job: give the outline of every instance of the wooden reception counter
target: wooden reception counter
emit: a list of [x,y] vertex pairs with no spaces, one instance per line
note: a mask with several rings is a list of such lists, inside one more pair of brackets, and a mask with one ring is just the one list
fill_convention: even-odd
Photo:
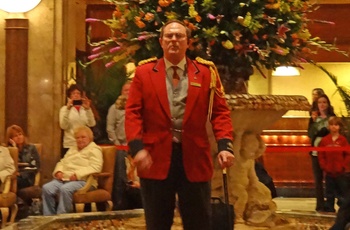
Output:
[[292,148],[310,146],[310,141],[307,135],[307,132],[309,117],[283,117],[270,127],[262,132],[262,138],[265,142],[267,148],[262,158],[263,163],[267,171],[273,179],[277,190],[278,196],[287,196],[306,197],[313,196],[313,178],[311,160],[308,152],[295,150]]

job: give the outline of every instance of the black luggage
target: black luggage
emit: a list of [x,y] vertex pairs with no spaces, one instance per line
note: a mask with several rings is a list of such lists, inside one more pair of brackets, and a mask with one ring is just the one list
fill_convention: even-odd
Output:
[[211,198],[212,220],[212,229],[215,230],[233,230],[234,228],[234,206],[229,204],[227,179],[226,170],[227,169],[223,169],[223,177],[224,197],[225,201],[223,202],[220,198],[214,197]]

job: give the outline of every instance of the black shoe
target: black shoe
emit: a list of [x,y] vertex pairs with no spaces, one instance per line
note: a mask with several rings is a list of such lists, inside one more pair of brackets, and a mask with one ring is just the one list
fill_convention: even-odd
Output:
[[328,207],[324,208],[325,213],[326,212],[334,213],[337,211],[333,208],[329,208]]

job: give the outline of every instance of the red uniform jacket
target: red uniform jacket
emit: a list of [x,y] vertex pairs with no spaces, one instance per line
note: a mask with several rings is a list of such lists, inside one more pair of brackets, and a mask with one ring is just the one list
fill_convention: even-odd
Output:
[[[141,178],[156,179],[161,180],[167,178],[169,168],[171,163],[172,145],[172,126],[170,109],[166,89],[166,75],[164,59],[157,60],[137,67],[129,93],[128,101],[126,105],[125,126],[125,130],[131,153],[133,155],[143,148],[149,151],[153,161],[151,168],[146,172],[138,172]],[[201,182],[208,181],[212,178],[213,170],[213,166],[206,126],[208,115],[211,75],[208,66],[189,59],[187,59],[188,93],[182,127],[182,139],[183,161],[185,171],[188,179],[193,182]],[[211,121],[215,137],[218,142],[219,150],[223,150],[223,143],[231,142],[233,130],[230,117],[230,112],[227,106],[226,99],[215,92]],[[217,80],[217,87],[221,86],[220,80]]]
[[[344,173],[349,170],[350,166],[350,152],[344,151],[321,151],[318,153],[318,157],[320,165],[320,166],[328,175],[333,176],[338,176]],[[334,141],[332,140],[332,136],[333,135],[329,134],[327,136],[323,137],[319,145],[319,147],[342,146],[346,146],[349,144],[348,143],[345,137],[341,135]]]

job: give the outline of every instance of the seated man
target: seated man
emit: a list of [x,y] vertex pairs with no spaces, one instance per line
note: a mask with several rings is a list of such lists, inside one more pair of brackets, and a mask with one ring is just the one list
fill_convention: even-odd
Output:
[[[93,134],[90,128],[83,126],[75,129],[74,131],[74,135],[77,145],[76,147],[71,147],[66,154],[57,164],[53,172],[54,179],[44,185],[42,191],[43,211],[43,215],[52,215],[72,212],[73,210],[72,198],[74,192],[83,187],[89,174],[101,172],[102,169],[103,159],[101,148],[93,142]],[[56,197],[58,194],[58,205],[56,210]],[[93,184],[96,189],[97,186],[97,180]]]

